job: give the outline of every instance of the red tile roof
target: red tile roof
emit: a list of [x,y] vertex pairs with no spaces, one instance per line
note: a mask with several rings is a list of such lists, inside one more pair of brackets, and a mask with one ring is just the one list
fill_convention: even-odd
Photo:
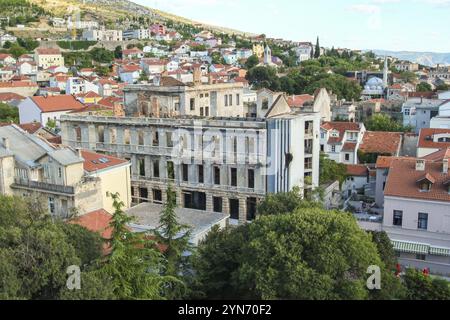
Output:
[[359,149],[363,152],[368,154],[373,153],[384,155],[396,155],[401,145],[402,139],[402,133],[394,132],[387,132],[369,131],[364,134],[363,140],[361,144]]
[[441,161],[445,159],[450,159],[450,147],[448,147],[428,155],[422,158],[423,159],[431,161]]
[[57,55],[61,53],[59,49],[53,48],[39,48],[35,51],[40,55]]
[[110,156],[96,153],[91,151],[82,150],[82,156],[84,159],[84,170],[88,172],[93,172],[98,171],[128,163],[128,161],[126,160]]
[[342,148],[342,151],[355,151],[356,149],[357,143],[352,143],[348,142],[344,144]]
[[288,99],[288,104],[291,108],[296,107],[301,107],[307,102],[314,101],[314,96],[307,94],[303,94],[301,95],[297,95],[289,96]]
[[8,102],[14,100],[23,100],[26,98],[18,94],[11,92],[3,92],[5,93],[0,93],[0,102]]
[[20,127],[25,131],[26,131],[31,134],[33,134],[38,131],[38,130],[42,128],[42,126],[41,124],[37,122],[32,122],[34,123],[20,124],[19,127]]
[[[438,162],[426,161],[425,167],[425,171],[416,171],[416,159],[404,159],[399,158],[392,161],[384,193],[387,196],[409,198],[426,200],[443,201],[450,202],[450,195],[448,192],[448,188],[445,184],[450,178],[449,174],[443,174],[442,171],[443,166],[442,162]],[[422,180],[427,178],[430,182],[434,182],[429,192],[424,192],[420,190],[418,181]]]
[[74,219],[69,223],[77,224],[84,227],[89,230],[94,232],[98,232],[104,239],[111,239],[112,229],[110,223],[113,216],[106,211],[107,210],[101,209],[85,214]]
[[367,176],[368,174],[368,170],[367,166],[363,165],[346,165],[347,169],[347,175],[352,176]]
[[50,96],[46,97],[40,96],[31,97],[30,99],[37,105],[42,112],[54,112],[63,111],[78,110],[84,107],[82,103],[77,100],[71,95],[60,95],[58,96]]
[[7,82],[0,82],[0,88],[9,88],[26,87],[38,87],[37,83],[28,81],[11,81]]
[[359,132],[360,130],[360,126],[358,123],[348,122],[324,122],[321,127],[323,129],[327,131],[330,131],[335,130],[339,131],[339,137],[330,137],[328,141],[329,144],[336,144],[341,143],[344,137],[345,132],[348,131],[354,131]]
[[391,164],[394,159],[397,159],[394,157],[384,156],[380,156],[377,158],[376,167],[378,169],[389,169]]
[[97,104],[101,105],[106,107],[113,108],[115,104],[123,104],[123,98],[116,97],[110,96],[111,97],[106,97],[98,101]]
[[421,129],[419,136],[418,147],[421,148],[439,149],[443,149],[449,147],[450,147],[450,142],[434,142],[433,136],[439,134],[450,134],[450,129],[436,129],[424,128],[426,129]]

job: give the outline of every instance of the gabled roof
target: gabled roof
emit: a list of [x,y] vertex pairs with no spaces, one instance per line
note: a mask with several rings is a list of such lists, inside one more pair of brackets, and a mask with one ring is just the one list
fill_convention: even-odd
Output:
[[30,98],[42,112],[54,112],[63,111],[78,110],[84,108],[83,104],[70,95],[60,95],[58,96],[50,96],[46,97],[40,96],[30,97]]
[[[445,184],[450,178],[450,174],[442,174],[443,165],[442,162],[425,161],[425,171],[416,171],[416,158],[395,158],[392,161],[384,192],[385,196],[397,197],[435,201],[443,201],[450,202],[450,195],[448,192],[448,188]],[[434,181],[430,191],[426,192],[421,191],[418,182],[424,179],[430,180],[430,182]]]

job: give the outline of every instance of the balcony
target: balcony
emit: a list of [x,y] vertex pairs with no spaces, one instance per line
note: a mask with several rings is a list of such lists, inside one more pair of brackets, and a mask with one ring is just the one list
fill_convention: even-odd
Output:
[[71,186],[67,186],[51,184],[42,182],[27,180],[28,179],[18,178],[16,176],[14,184],[15,187],[23,188],[32,189],[50,192],[53,193],[58,193],[70,195],[74,195],[75,193],[75,189]]

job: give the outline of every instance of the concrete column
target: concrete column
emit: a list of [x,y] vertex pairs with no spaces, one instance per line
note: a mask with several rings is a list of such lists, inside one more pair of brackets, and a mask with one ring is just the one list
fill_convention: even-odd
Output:
[[145,156],[145,176],[148,177],[152,177],[152,166],[151,157],[149,156]]
[[247,198],[244,198],[240,197],[239,200],[239,223],[245,224],[246,222],[247,224]]
[[213,195],[207,193],[206,198],[206,211],[209,212],[213,212]]
[[247,167],[244,165],[239,165],[237,169],[237,186],[240,187],[247,188],[248,186],[248,176]]
[[95,125],[88,125],[88,139],[87,141],[89,142],[88,147],[88,149],[94,150],[96,149],[97,133],[97,129]]
[[139,175],[139,171],[137,157],[136,155],[132,155],[131,158],[131,174],[134,175]]
[[182,192],[180,188],[178,188],[174,191],[176,191],[176,202],[178,207],[183,207],[183,201]]
[[145,128],[144,131],[144,145],[147,146],[152,146],[152,129],[150,128]]
[[229,198],[224,196],[222,199],[222,210],[224,214],[228,214],[229,215],[230,213]]
[[109,126],[104,126],[104,143],[106,144],[110,144],[111,142],[111,138],[110,131],[111,127]]

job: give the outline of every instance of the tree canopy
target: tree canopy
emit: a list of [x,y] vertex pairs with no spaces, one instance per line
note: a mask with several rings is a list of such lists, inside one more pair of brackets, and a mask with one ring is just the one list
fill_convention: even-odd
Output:
[[380,266],[383,274],[387,272],[370,235],[361,230],[352,216],[335,211],[328,211],[318,208],[298,209],[289,214],[262,216],[251,224],[221,231],[215,229],[200,246],[194,263],[198,279],[198,290],[210,299],[230,298],[239,299],[369,299],[372,295],[366,287],[367,268],[372,265]]

